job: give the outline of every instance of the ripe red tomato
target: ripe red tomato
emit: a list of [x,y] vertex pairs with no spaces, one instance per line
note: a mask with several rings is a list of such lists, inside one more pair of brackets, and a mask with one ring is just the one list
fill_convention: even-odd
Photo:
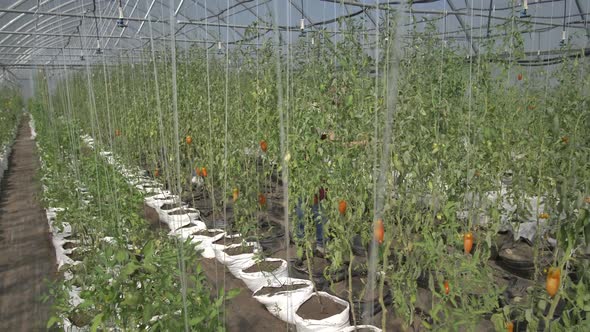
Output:
[[450,292],[450,288],[449,281],[447,280],[444,281],[444,286],[445,294],[447,294],[447,296]]
[[514,330],[514,325],[512,321],[510,321],[506,323],[506,326],[507,332],[513,332]]
[[473,245],[473,236],[471,232],[468,232],[464,234],[464,250],[467,254],[471,252]]
[[375,223],[374,230],[374,239],[380,244],[382,244],[384,239],[384,226],[383,221],[380,217]]
[[268,146],[267,142],[265,140],[261,140],[260,143],[260,147],[263,152],[266,153]]
[[259,202],[260,205],[262,206],[266,205],[266,198],[264,194],[260,193],[258,198]]
[[338,210],[341,215],[345,215],[347,207],[347,202],[344,200],[339,201]]
[[523,78],[523,76],[520,72],[517,76],[518,81],[521,81]]
[[560,283],[560,276],[561,272],[559,268],[555,267],[550,267],[547,274],[546,285],[546,290],[548,294],[552,297],[556,295],[559,289]]

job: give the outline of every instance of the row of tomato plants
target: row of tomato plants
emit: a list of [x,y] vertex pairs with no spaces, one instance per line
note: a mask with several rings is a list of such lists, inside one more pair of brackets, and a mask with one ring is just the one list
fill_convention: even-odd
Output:
[[[288,210],[293,211],[298,203],[309,209],[319,188],[327,188],[328,196],[322,203],[328,222],[325,231],[332,239],[327,246],[333,269],[340,267],[352,253],[351,238],[360,234],[366,246],[373,238],[372,220],[380,158],[385,158],[392,172],[385,177],[386,196],[379,264],[385,275],[381,288],[389,287],[394,295],[394,311],[408,322],[413,320],[416,294],[415,277],[426,271],[435,271],[433,290],[444,289],[444,279],[452,285],[452,298],[443,291],[435,294],[454,303],[450,308],[444,301],[432,311],[445,311],[446,320],[434,318],[442,329],[478,321],[484,312],[496,312],[495,321],[510,319],[498,309],[499,285],[495,285],[485,264],[493,247],[492,240],[500,227],[501,205],[493,205],[485,211],[491,223],[476,228],[472,221],[457,219],[457,212],[464,209],[468,195],[500,190],[500,178],[510,169],[513,181],[509,195],[519,202],[524,196],[546,196],[551,233],[557,240],[554,264],[562,269],[571,263],[570,251],[580,251],[589,241],[587,198],[590,186],[590,171],[586,166],[589,154],[589,138],[584,131],[590,124],[586,92],[589,86],[586,62],[566,60],[557,71],[533,71],[505,62],[493,62],[496,48],[489,48],[486,55],[466,61],[460,48],[425,33],[417,33],[404,49],[391,142],[383,142],[389,89],[385,79],[390,60],[386,51],[374,59],[363,51],[364,34],[353,20],[342,28],[349,30],[335,43],[321,33],[313,33],[314,45],[305,37],[290,46],[289,57],[282,56],[278,76],[275,65],[275,51],[269,42],[258,48],[238,47],[219,58],[197,47],[178,54],[176,68],[172,68],[168,52],[144,63],[121,64],[74,73],[57,87],[54,99],[58,112],[70,111],[82,126],[132,164],[142,166],[173,186],[178,178],[184,191],[190,191],[190,178],[206,168],[205,185],[210,192],[222,193],[215,201],[217,211],[230,196],[239,191],[234,214],[236,231],[254,228],[256,212],[266,208],[262,202],[271,174],[288,158]],[[560,282],[570,308],[566,325],[583,324],[583,310],[589,303],[586,277],[577,285],[566,277]],[[520,308],[533,325],[539,322],[537,306],[550,300],[544,292],[534,292]],[[477,232],[474,256],[448,252],[450,247],[462,248],[464,233]],[[297,252],[301,256],[312,248],[313,234],[309,233],[308,241]],[[176,113],[172,106],[174,93],[178,99],[178,136],[174,130]],[[484,296],[472,296],[477,287],[488,287]],[[382,156],[383,144],[392,144],[391,155]],[[171,70],[177,70],[177,91],[173,90]],[[391,33],[386,29],[380,42],[385,48]],[[280,137],[281,112],[285,126],[285,137]],[[337,210],[343,200],[347,205],[346,214]],[[257,167],[258,159],[263,159],[263,172]],[[284,105],[278,105],[279,91],[283,97]],[[281,156],[281,144],[288,154]],[[456,303],[454,297],[468,299]],[[174,156],[178,147],[180,160]]]
[[5,87],[0,88],[0,154],[3,147],[13,138],[14,133],[19,117],[21,111],[22,113],[23,105],[23,101],[20,93],[13,88]]
[[[60,229],[66,222],[71,226],[73,235],[66,239],[76,246],[74,250],[77,262],[62,266],[52,284],[51,291],[47,298],[52,305],[52,317],[47,324],[48,328],[56,324],[62,327],[65,317],[79,327],[87,326],[94,330],[120,328],[127,330],[142,330],[163,331],[188,329],[193,330],[224,330],[220,316],[226,296],[222,289],[217,296],[211,296],[209,286],[199,264],[199,255],[193,244],[175,241],[165,233],[152,231],[141,215],[143,198],[134,187],[128,185],[115,168],[106,163],[98,153],[82,143],[77,121],[56,115],[48,106],[46,98],[31,104],[39,135],[37,137],[44,166],[40,173],[44,186],[43,203],[49,206],[66,208],[58,213],[54,226]],[[71,289],[79,289],[82,302],[78,304],[71,301]],[[92,198],[89,202],[85,202],[80,192],[72,188],[85,187]],[[181,286],[182,272],[188,283],[184,290]],[[182,300],[183,291],[190,300],[185,307]],[[180,258],[187,270],[180,271]],[[74,278],[63,278],[70,273]]]

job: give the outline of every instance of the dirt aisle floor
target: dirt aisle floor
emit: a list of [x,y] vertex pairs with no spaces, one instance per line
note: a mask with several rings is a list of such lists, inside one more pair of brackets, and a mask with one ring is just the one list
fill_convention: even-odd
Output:
[[47,281],[55,276],[55,256],[50,238],[45,212],[38,200],[41,196],[41,185],[37,178],[39,162],[35,141],[30,139],[30,128],[26,119],[20,125],[8,168],[0,186],[0,331],[44,331],[49,313],[49,305],[41,303],[41,296],[47,293],[48,287]]

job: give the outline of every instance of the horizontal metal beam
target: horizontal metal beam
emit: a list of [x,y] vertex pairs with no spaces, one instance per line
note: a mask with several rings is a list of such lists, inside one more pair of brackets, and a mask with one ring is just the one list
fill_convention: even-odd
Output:
[[[5,31],[0,31],[0,34],[24,35],[29,36],[34,36],[63,37],[82,38],[86,38],[95,39],[96,35],[67,34],[65,33],[53,33],[31,32]],[[208,40],[178,39],[177,37],[176,42],[200,43],[209,44],[219,42],[214,40]],[[151,38],[147,37],[123,36],[113,36],[109,38],[120,39],[143,40],[148,40]],[[163,40],[168,41],[171,39],[167,37],[154,37],[153,40]],[[259,44],[253,43],[241,43],[244,45],[257,45]],[[108,38],[108,36],[101,35],[99,38],[104,39]],[[233,41],[228,42],[231,44],[236,43]],[[225,45],[225,40],[221,42]]]
[[[0,52],[0,56],[4,57],[7,56],[22,56],[26,57],[24,60],[33,58],[42,57],[58,58],[67,57],[79,58],[82,54],[70,54],[65,53],[51,54],[44,54],[22,53],[8,53]],[[129,58],[142,59],[144,58],[136,55],[130,56],[131,55],[109,54],[86,53],[82,55],[86,58],[95,57],[103,57],[101,56],[112,58],[110,57],[121,58]]]
[[[110,20],[119,20],[119,16],[108,16],[94,15],[82,14],[59,12],[33,11],[27,10],[5,9],[0,8],[0,12],[8,13],[21,14],[26,14],[44,16],[72,17],[81,18],[93,19]],[[125,17],[124,19],[128,21],[137,21],[139,22],[150,21],[150,18],[132,17]],[[155,20],[151,19],[152,23],[167,23],[167,20],[157,19]]]
[[[63,71],[64,66],[68,69],[81,69],[86,68],[87,65],[83,63],[78,64],[72,63],[48,63],[50,64],[44,63],[24,63],[20,64],[16,63],[12,64],[1,63],[0,61],[0,68],[4,67],[16,69],[32,69],[51,68],[62,69]],[[117,65],[111,64],[104,64],[108,67],[116,66]],[[104,65],[100,63],[101,66]]]
[[[63,48],[64,47],[54,46],[27,45],[27,46],[12,44],[0,44],[0,47],[9,48],[15,48],[36,49],[59,50],[65,49]],[[102,48],[103,51],[132,51],[136,52],[138,51],[142,52],[144,50],[133,48]],[[66,49],[69,50],[91,50],[93,51],[97,48],[93,47],[82,47],[68,46]]]

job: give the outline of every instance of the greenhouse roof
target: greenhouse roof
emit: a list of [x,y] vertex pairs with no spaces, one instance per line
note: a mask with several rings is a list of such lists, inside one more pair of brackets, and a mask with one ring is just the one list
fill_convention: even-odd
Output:
[[[175,30],[174,38],[179,48],[197,45],[220,50],[238,43],[257,46],[279,31],[285,44],[296,40],[305,32],[322,30],[337,39],[343,28],[338,18],[355,17],[362,25],[362,29],[370,36],[376,33],[375,27],[382,23],[385,12],[399,7],[399,1],[339,0],[169,0],[0,0],[0,63],[4,69],[3,80],[19,79],[14,70],[35,68],[39,66],[82,66],[103,59],[140,56],[140,51],[149,45],[151,36],[155,44],[170,42],[171,28]],[[502,38],[509,31],[521,31],[527,56],[537,56],[576,51],[587,47],[590,30],[588,23],[590,0],[570,0],[515,2],[504,0],[461,1],[457,0],[424,0],[414,2],[404,17],[415,30],[420,31],[431,25],[441,39],[456,41],[463,45],[467,54],[478,54],[483,41],[493,38]]]

